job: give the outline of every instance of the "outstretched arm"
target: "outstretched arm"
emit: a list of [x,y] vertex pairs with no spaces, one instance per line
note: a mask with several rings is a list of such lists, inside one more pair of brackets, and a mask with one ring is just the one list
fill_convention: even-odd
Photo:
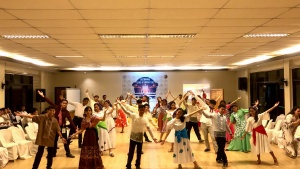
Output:
[[34,117],[38,115],[23,114],[19,113],[20,112],[15,112],[16,116],[25,117],[29,118],[33,118]]
[[230,103],[230,107],[231,106],[237,102],[237,101],[241,99],[241,97],[238,97],[238,98]]
[[278,102],[274,104],[274,106],[269,109],[265,111],[265,113],[269,113],[279,105],[279,102]]
[[46,102],[53,106],[56,106],[53,102],[46,97],[44,96],[43,92],[38,90],[38,94],[44,99],[45,99]]

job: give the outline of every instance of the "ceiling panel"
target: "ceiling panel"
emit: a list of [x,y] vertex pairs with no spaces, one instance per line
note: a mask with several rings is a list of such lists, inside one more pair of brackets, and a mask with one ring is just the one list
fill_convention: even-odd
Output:
[[300,18],[300,8],[298,7],[299,8],[295,8],[291,9],[285,13],[279,16],[278,18]]
[[239,27],[248,26],[259,26],[265,23],[271,19],[244,19],[246,18],[240,19],[226,19],[222,18],[224,19],[211,19],[209,23],[205,26],[211,27],[210,26],[216,27],[217,26],[225,26],[230,27],[235,26]]
[[78,27],[82,28],[89,27],[89,26],[85,20],[74,20],[68,19],[70,20],[63,19],[65,20],[24,20],[25,22],[34,27],[38,27],[48,28],[46,27],[52,28],[71,27]]
[[[4,10],[0,9],[0,19],[17,19],[17,18],[11,15]],[[0,2],[2,2],[1,0]]]
[[202,28],[196,27],[181,27],[183,28],[176,27],[164,28],[166,27],[162,28],[148,28],[147,30],[148,32],[146,33],[153,34],[193,34],[199,32],[199,30]]
[[1,28],[0,30],[0,34],[3,35],[42,35],[43,33],[38,30],[34,28],[27,28],[23,27],[25,28],[9,27],[4,27],[6,28]]
[[96,27],[107,28],[124,28],[128,27],[132,28],[137,27],[144,28],[142,27],[147,27],[147,23],[148,21],[144,19],[145,20],[137,20],[139,19],[133,20],[126,19],[122,20],[118,19],[110,20],[105,19],[101,20],[86,20],[88,24],[92,27],[98,28]]
[[148,15],[148,10],[146,9],[134,9],[130,10],[128,9],[125,9],[121,10],[79,10],[79,13],[86,19],[92,20],[99,19],[118,19],[116,20],[125,19],[147,19]]
[[148,0],[142,0],[144,1],[138,0],[130,0],[128,1],[120,0],[108,1],[110,0],[105,1],[93,0],[89,0],[88,3],[86,1],[78,0],[70,0],[70,1],[76,8],[77,9],[140,9],[147,8],[149,3]]
[[1,8],[6,9],[73,9],[74,7],[68,2],[70,1],[53,0],[49,1],[43,0],[26,0],[26,2],[24,3],[22,3],[18,0],[10,0],[8,1],[0,1],[0,4]]
[[147,32],[147,28],[129,28],[116,27],[112,28],[94,28],[93,30],[98,34],[146,34]]
[[202,19],[211,18],[217,13],[218,9],[172,9],[169,8],[165,9],[151,9],[150,15],[149,18],[152,19]]
[[255,19],[260,18],[264,18],[266,19],[271,18],[269,19],[274,18],[287,11],[289,9],[287,8],[274,8],[270,9],[269,8],[265,9],[222,9],[213,17],[216,18],[241,18],[249,19],[253,18]]
[[271,34],[277,34],[286,33],[290,34],[293,33],[300,31],[300,27],[292,26],[294,27],[290,26],[290,27],[277,26],[275,27],[259,27],[250,32],[251,33],[262,34],[266,33]]
[[1,20],[0,18],[0,28],[5,27],[11,27],[9,28],[14,27],[29,27],[31,26],[27,24],[22,21],[18,20]]
[[7,12],[16,17],[20,19],[28,19],[26,20],[33,19],[82,19],[81,15],[75,10],[6,10]]
[[296,6],[300,3],[299,0],[295,0],[281,1],[268,0],[262,0],[264,1],[258,0],[245,1],[235,0],[231,0],[223,7],[226,8],[277,8],[288,7],[292,7]]
[[272,27],[277,26],[286,27],[291,26],[295,26],[299,27],[300,25],[300,18],[298,19],[273,19],[267,23],[262,26],[268,26]]
[[220,8],[225,4],[226,4],[228,0],[209,1],[205,0],[185,0],[184,2],[181,0],[166,0],[162,1],[156,0],[152,1],[150,1],[150,7],[153,8],[173,8],[177,9],[178,8],[182,9],[185,8],[189,9],[192,8]]
[[211,33],[218,33],[218,34],[222,33],[227,34],[227,33],[229,34],[238,33],[242,33],[244,34],[254,29],[256,27],[205,27],[198,33],[202,33],[202,34],[206,33],[210,34]]
[[152,28],[155,28],[160,27],[158,28],[165,27],[199,27],[204,26],[208,23],[209,19],[180,19],[164,20],[160,20],[157,19],[153,20],[149,20],[149,24],[148,26]]
[[51,36],[52,38],[60,40],[61,39],[73,39],[77,40],[82,39],[99,39],[99,36],[95,34],[68,34],[70,35],[62,34],[51,34]]
[[91,28],[74,28],[70,27],[66,28],[52,28],[46,27],[48,28],[38,28],[40,31],[45,32],[45,33],[50,35],[51,37],[51,34],[64,34],[62,35],[71,34],[90,34],[94,33],[93,29]]

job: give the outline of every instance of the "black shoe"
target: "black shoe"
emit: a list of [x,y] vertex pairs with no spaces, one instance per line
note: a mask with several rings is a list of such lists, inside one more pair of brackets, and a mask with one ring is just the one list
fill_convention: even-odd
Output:
[[205,140],[200,139],[199,142],[199,143],[203,143]]
[[82,148],[82,144],[81,143],[78,147],[78,148]]
[[140,167],[136,167],[136,169],[142,169]]
[[67,154],[66,157],[71,158],[75,158],[75,156],[71,154]]
[[203,151],[207,152],[211,150],[210,149],[207,148]]
[[228,167],[228,163],[223,163],[223,168],[224,168]]
[[216,162],[220,164],[224,162],[221,160],[216,160]]
[[141,150],[141,154],[144,154],[143,150],[142,152]]
[[58,146],[56,149],[60,149]]
[[147,142],[152,142],[152,141],[148,139],[149,140],[144,140]]

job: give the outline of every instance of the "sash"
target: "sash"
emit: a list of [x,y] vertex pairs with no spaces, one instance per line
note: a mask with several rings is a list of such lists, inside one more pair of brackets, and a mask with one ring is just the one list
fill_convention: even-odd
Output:
[[102,128],[106,130],[107,130],[106,122],[104,121],[99,121],[97,125],[95,126],[98,128]]
[[175,131],[175,136],[177,140],[178,144],[179,142],[180,144],[181,138],[188,138],[187,131],[185,127],[183,130]]
[[256,145],[256,132],[258,132],[259,133],[267,136],[267,134],[264,127],[262,126],[264,125],[261,125],[257,127],[252,130],[253,134],[252,133],[253,141],[254,145]]

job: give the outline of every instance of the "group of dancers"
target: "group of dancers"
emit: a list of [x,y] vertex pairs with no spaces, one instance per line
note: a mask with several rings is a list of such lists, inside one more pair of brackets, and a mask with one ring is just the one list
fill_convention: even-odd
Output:
[[[81,150],[79,165],[79,169],[86,169],[90,168],[103,169],[104,167],[101,157],[105,151],[108,151],[110,156],[115,157],[112,151],[116,146],[116,132],[115,127],[122,127],[122,134],[126,126],[130,125],[130,139],[127,163],[125,168],[130,169],[133,156],[136,145],[137,153],[136,168],[140,169],[142,149],[144,137],[151,143],[146,133],[146,129],[155,143],[161,143],[162,146],[166,141],[171,143],[171,147],[169,151],[173,153],[173,161],[178,164],[178,168],[182,169],[182,164],[190,162],[194,162],[194,169],[201,169],[196,160],[189,141],[190,137],[191,128],[193,128],[200,143],[205,142],[206,147],[205,152],[211,151],[208,136],[209,133],[216,155],[216,163],[222,163],[224,168],[228,166],[228,162],[225,150],[226,142],[230,143],[226,150],[231,151],[255,152],[257,156],[257,164],[261,164],[260,154],[265,153],[271,153],[275,165],[278,165],[278,160],[271,149],[266,132],[262,124],[262,120],[274,109],[280,104],[278,103],[263,113],[258,114],[258,101],[248,109],[239,109],[235,102],[242,98],[239,98],[227,105],[225,101],[211,100],[196,95],[190,90],[183,96],[173,97],[170,91],[164,100],[158,97],[158,102],[151,113],[150,109],[148,97],[144,95],[141,100],[136,98],[129,92],[125,100],[123,96],[118,97],[114,104],[104,97],[100,102],[97,94],[92,100],[86,90],[87,97],[81,103],[71,102],[61,98],[60,105],[55,106],[55,112],[52,120],[56,119],[59,128],[53,143],[54,145],[53,154],[47,157],[48,161],[47,167],[52,165],[52,158],[56,156],[56,151],[58,136],[62,137],[67,157],[74,157],[70,152],[69,146],[70,140],[78,135],[78,146]],[[297,107],[288,115],[284,124],[283,129],[287,136],[291,137],[284,140],[290,140],[285,148],[292,158],[298,155],[294,145],[296,144],[293,135],[300,122],[299,118],[300,108]],[[68,103],[75,106],[75,116],[72,121],[69,112],[65,109]],[[65,118],[69,119],[71,130],[68,138],[65,129]],[[161,133],[159,139],[156,139],[151,129],[150,124]],[[49,104],[54,105],[49,99],[44,96],[42,92],[38,92]],[[112,114],[114,110],[118,113],[116,120],[113,119]],[[192,103],[188,105],[187,100],[192,95]],[[205,139],[202,139],[199,129],[199,124]],[[168,104],[167,99],[170,94],[173,98]],[[154,122],[152,117],[157,117],[157,126]],[[132,105],[132,99],[136,99],[136,105]],[[127,116],[131,119],[129,125],[127,121]],[[228,113],[230,108],[233,113]],[[80,136],[85,131],[84,137]],[[38,166],[36,161],[34,166]],[[249,114],[248,118],[244,115]]]

